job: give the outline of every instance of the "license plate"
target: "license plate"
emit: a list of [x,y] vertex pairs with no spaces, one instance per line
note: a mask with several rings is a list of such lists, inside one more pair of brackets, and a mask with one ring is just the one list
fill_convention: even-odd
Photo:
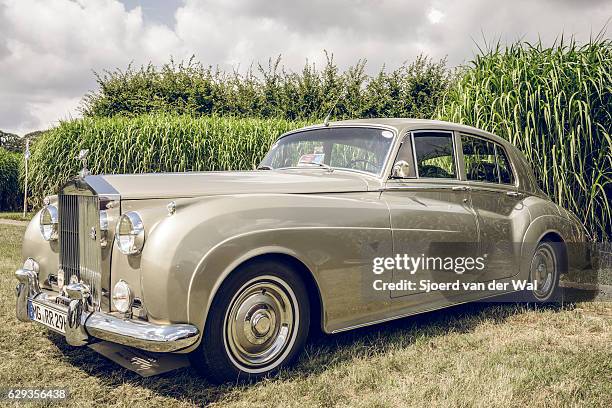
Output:
[[38,322],[60,333],[65,334],[66,316],[65,312],[47,306],[38,302],[30,300],[28,303],[28,312],[30,320]]

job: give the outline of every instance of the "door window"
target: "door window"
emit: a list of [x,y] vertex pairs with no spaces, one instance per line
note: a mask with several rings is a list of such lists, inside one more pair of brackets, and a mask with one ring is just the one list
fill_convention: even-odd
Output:
[[456,165],[453,146],[452,133],[448,132],[440,132],[428,131],[426,132],[418,132],[414,133],[414,146],[418,172],[418,177],[423,178],[457,178]]
[[493,183],[512,184],[513,180],[511,168],[507,157],[502,147],[496,143],[484,139],[462,135],[461,140],[467,179],[471,181],[476,181]]
[[496,144],[496,149],[497,163],[499,167],[499,171],[500,181],[503,184],[514,184],[513,174],[509,160],[504,149],[500,146]]

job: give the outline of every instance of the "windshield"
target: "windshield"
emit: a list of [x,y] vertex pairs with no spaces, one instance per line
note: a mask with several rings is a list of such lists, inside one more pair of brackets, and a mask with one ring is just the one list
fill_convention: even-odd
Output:
[[276,169],[300,167],[310,168],[331,167],[335,169],[344,169],[365,172],[377,175],[381,174],[393,142],[394,133],[389,130],[375,128],[353,127],[332,127],[319,129],[307,130],[288,135],[278,140],[272,147],[261,163],[259,168],[269,168]]

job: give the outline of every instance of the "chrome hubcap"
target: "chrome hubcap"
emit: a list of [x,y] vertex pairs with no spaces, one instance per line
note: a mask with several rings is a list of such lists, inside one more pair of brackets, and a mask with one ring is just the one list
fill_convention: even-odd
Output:
[[546,244],[539,247],[534,255],[531,265],[531,275],[532,283],[537,284],[536,288],[533,292],[536,297],[541,298],[546,298],[554,288],[554,284],[556,277],[556,260],[553,249],[547,244]]
[[262,312],[258,311],[251,319],[252,330],[256,336],[261,337],[266,335],[270,330],[272,324],[271,321],[271,317],[267,311]]
[[230,304],[225,319],[225,342],[231,358],[242,367],[255,368],[271,365],[286,352],[290,343],[294,340],[298,322],[298,314],[296,298],[290,287],[282,280],[273,276],[262,276],[245,284],[237,293]]

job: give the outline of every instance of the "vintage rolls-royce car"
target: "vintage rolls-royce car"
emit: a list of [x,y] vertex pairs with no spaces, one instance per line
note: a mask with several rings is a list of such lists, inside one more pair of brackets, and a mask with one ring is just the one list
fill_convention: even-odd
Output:
[[[438,121],[402,119],[342,121],[307,127],[284,134],[274,144],[257,169],[252,171],[111,175],[90,175],[86,168],[55,195],[45,198],[45,206],[27,227],[23,247],[24,264],[17,272],[17,319],[26,322],[34,321],[62,334],[73,347],[104,340],[155,352],[189,353],[193,366],[214,381],[258,378],[294,361],[311,330],[334,333],[499,294],[499,290],[442,290],[442,283],[461,282],[504,284],[516,279],[537,284],[527,290],[536,302],[554,299],[561,273],[588,264],[588,254],[572,244],[587,240],[583,226],[573,214],[553,203],[538,187],[533,173],[522,154],[508,142],[492,134],[470,127]],[[435,266],[409,270],[393,262],[402,256],[443,257],[452,256],[484,258],[485,269],[450,271]],[[411,280],[439,284],[430,290],[397,284]],[[378,259],[385,259],[383,271],[373,268]],[[506,293],[518,289],[501,286]]]

